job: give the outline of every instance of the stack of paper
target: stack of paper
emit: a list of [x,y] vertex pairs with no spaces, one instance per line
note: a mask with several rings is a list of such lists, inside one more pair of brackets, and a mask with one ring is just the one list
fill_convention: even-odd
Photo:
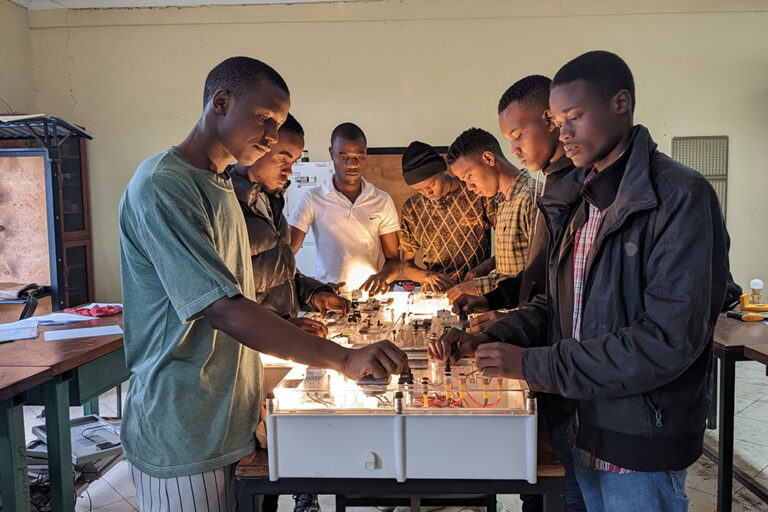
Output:
[[22,339],[36,338],[39,334],[38,323],[34,318],[27,319],[5,324],[0,324],[0,343]]

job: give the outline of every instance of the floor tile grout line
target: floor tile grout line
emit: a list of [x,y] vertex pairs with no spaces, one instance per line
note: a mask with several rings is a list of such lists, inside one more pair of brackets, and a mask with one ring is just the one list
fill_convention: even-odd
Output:
[[103,479],[123,500],[127,501],[128,499],[128,497],[122,495],[119,490],[114,487],[111,483],[102,476],[101,479]]

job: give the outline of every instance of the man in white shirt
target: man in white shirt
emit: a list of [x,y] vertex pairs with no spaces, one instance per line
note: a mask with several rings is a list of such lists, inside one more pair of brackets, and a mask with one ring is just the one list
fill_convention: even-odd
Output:
[[391,282],[396,279],[400,269],[398,242],[399,221],[394,203],[389,195],[366,181],[363,176],[367,166],[367,142],[363,131],[354,123],[342,123],[333,130],[329,151],[334,165],[334,174],[320,186],[309,190],[295,207],[289,220],[291,231],[291,246],[294,253],[298,251],[309,229],[313,228],[316,244],[316,255],[317,279],[324,282],[344,284],[350,290],[359,288],[373,294],[387,291]]

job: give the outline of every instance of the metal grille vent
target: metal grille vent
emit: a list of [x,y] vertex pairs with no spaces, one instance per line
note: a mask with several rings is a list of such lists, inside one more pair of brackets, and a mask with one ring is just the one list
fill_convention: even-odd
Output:
[[728,136],[706,136],[702,137],[672,137],[672,158],[696,170],[706,177],[713,187],[719,200],[725,217],[726,212],[727,185],[728,163]]

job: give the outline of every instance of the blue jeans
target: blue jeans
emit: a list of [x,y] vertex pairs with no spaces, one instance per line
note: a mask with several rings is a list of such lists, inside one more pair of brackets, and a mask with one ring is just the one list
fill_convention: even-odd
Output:
[[689,500],[685,493],[685,480],[687,470],[676,471],[640,472],[621,474],[589,469],[581,465],[578,450],[573,452],[575,471],[587,508],[591,512],[684,512],[688,510]]

